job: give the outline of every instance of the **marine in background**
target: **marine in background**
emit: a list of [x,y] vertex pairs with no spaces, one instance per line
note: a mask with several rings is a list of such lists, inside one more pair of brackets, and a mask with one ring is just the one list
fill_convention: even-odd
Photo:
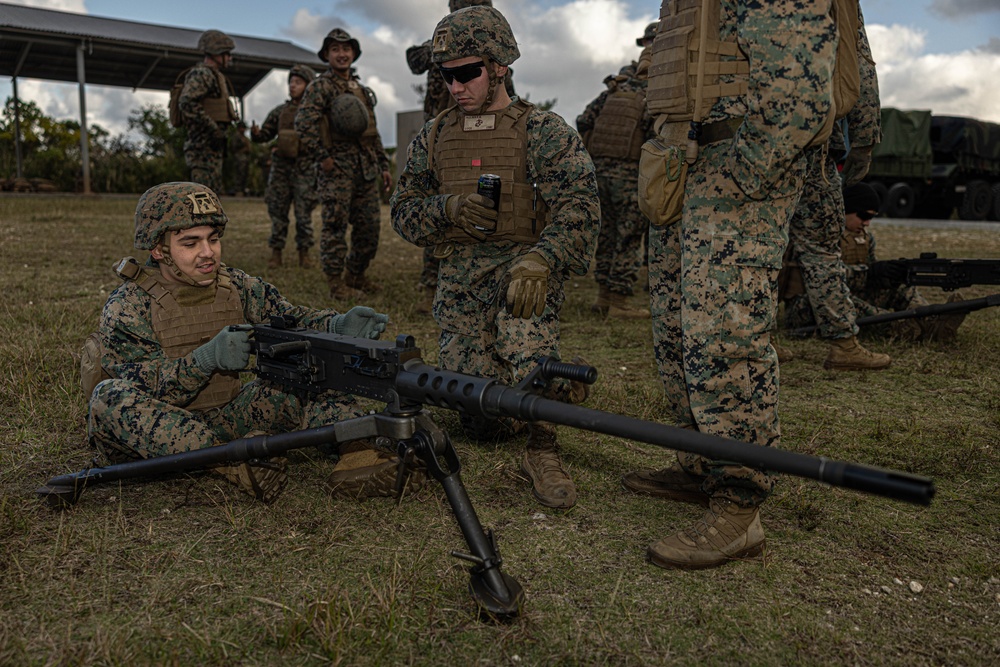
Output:
[[[365,274],[377,252],[379,243],[381,211],[380,191],[388,192],[391,185],[389,164],[376,123],[375,110],[377,100],[373,91],[362,84],[352,64],[361,56],[360,43],[342,28],[334,28],[324,39],[317,56],[329,66],[306,90],[295,118],[295,129],[300,139],[300,148],[317,166],[319,196],[322,203],[322,227],[320,241],[320,264],[328,282],[330,298],[340,301],[359,298],[379,290],[380,286]],[[347,242],[348,227],[351,231],[350,248]]]
[[[870,222],[880,209],[880,201],[877,193],[869,184],[861,182],[847,187],[843,194],[845,213],[845,229],[840,238],[840,250],[845,269],[845,278],[856,317],[867,317],[926,306],[928,302],[916,287],[903,284],[903,271],[891,262],[878,261],[876,253],[876,240],[869,228]],[[861,333],[886,336],[905,341],[953,341],[966,315],[960,313],[907,319],[866,327]],[[817,323],[801,280],[801,270],[796,264],[786,265],[787,280],[782,281],[780,295],[785,305],[785,326],[790,329],[813,326]],[[948,297],[948,303],[964,299],[958,291]]]
[[[494,378],[511,385],[521,381],[542,355],[559,355],[559,313],[565,298],[563,284],[570,275],[585,275],[591,263],[599,225],[599,203],[593,165],[577,133],[558,116],[507,94],[504,82],[509,66],[521,55],[507,20],[495,8],[476,6],[455,11],[437,24],[433,40],[433,58],[457,105],[425,125],[408,148],[406,165],[391,199],[392,225],[399,236],[421,247],[436,246],[441,261],[433,313],[441,329],[438,362],[445,369]],[[571,508],[578,498],[575,486],[561,459],[555,425],[504,423],[462,415],[462,425],[470,438],[493,443],[525,428],[529,434],[520,469],[531,482],[534,498],[546,507]],[[585,384],[567,383],[551,386],[548,397],[578,403],[586,397]],[[483,176],[500,178],[499,196],[478,194],[478,183]]]
[[178,100],[182,124],[186,131],[186,137],[183,148],[185,161],[192,181],[203,184],[215,192],[223,192],[223,176],[222,171],[227,139],[227,130],[239,118],[230,99],[235,93],[232,84],[223,72],[231,66],[235,43],[229,36],[219,30],[207,30],[199,37],[198,48],[204,55],[203,60],[188,70]]
[[288,81],[289,99],[269,112],[262,125],[258,127],[255,122],[251,127],[251,139],[257,143],[275,141],[270,150],[271,159],[265,195],[265,200],[271,223],[271,233],[267,243],[272,252],[268,264],[269,268],[281,267],[290,222],[289,211],[294,204],[295,230],[295,243],[298,254],[298,265],[302,268],[312,268],[313,264],[308,252],[314,244],[312,213],[318,202],[316,191],[316,163],[300,149],[300,140],[295,128],[295,117],[306,88],[316,77],[314,70],[306,65],[295,65],[289,70]]
[[638,204],[638,167],[643,143],[654,135],[652,118],[646,109],[646,89],[649,60],[649,49],[655,36],[658,23],[648,25],[636,44],[644,49],[639,61],[622,68],[617,76],[609,76],[603,81],[607,87],[576,119],[576,125],[593,160],[597,176],[601,208],[601,227],[596,254],[595,279],[598,285],[598,295],[591,307],[592,312],[617,318],[634,319],[649,319],[649,309],[631,302],[640,269],[643,263],[643,248],[649,225]]

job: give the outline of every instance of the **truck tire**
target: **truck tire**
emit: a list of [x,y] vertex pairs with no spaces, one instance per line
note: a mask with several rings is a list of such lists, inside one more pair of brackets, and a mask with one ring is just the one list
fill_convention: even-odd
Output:
[[993,208],[993,192],[988,182],[980,180],[975,180],[968,183],[959,208],[959,218],[963,220],[984,220]]
[[885,204],[885,212],[888,217],[897,218],[907,218],[911,216],[914,210],[916,197],[913,187],[904,182],[900,182],[893,185],[888,191]]
[[880,216],[884,215],[886,206],[888,190],[884,183],[876,181],[869,184],[877,195],[880,202],[879,213]]
[[1000,221],[1000,182],[992,186],[993,201],[991,214],[989,219],[995,221]]

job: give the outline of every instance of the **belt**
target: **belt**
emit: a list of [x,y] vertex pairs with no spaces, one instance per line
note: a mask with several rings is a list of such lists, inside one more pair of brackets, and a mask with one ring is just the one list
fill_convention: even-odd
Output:
[[732,118],[727,120],[699,125],[698,144],[702,146],[734,138],[736,132],[743,122],[743,118]]

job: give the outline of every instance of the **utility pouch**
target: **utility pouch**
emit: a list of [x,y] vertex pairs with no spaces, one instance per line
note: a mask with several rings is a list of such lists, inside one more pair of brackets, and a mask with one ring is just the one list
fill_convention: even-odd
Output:
[[657,138],[653,138],[643,144],[639,161],[638,182],[638,202],[640,210],[649,220],[652,225],[662,227],[679,221],[683,213],[684,195],[688,166],[685,157],[685,148],[675,145],[667,145]]
[[278,131],[276,144],[277,154],[280,157],[293,159],[298,157],[299,143],[299,137],[294,129],[282,129]]
[[99,382],[112,378],[103,368],[101,364],[103,350],[99,333],[94,332],[87,337],[81,349],[80,360],[81,386],[88,401]]

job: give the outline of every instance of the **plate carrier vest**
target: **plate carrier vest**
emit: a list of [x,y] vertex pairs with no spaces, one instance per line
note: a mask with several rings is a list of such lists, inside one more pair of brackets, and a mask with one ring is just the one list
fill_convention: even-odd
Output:
[[642,128],[642,121],[646,103],[646,95],[644,90],[621,91],[616,88],[606,98],[603,106],[596,120],[588,142],[588,151],[592,157],[602,157],[615,158],[638,162],[645,139]]
[[[152,273],[140,267],[135,260],[125,260],[117,265],[116,271],[121,278],[132,281],[151,296],[151,317],[154,331],[167,357],[173,359],[182,357],[213,338],[225,326],[245,322],[241,300],[224,265],[219,268],[215,302],[193,306],[182,306]],[[233,400],[242,387],[238,371],[217,371],[212,374],[209,382],[184,409],[191,411],[203,411],[222,406]]]
[[321,75],[333,81],[336,92],[334,99],[340,95],[345,93],[353,95],[361,100],[368,112],[368,125],[360,137],[352,137],[339,134],[332,129],[336,124],[333,118],[327,116],[326,129],[328,133],[323,135],[325,148],[331,148],[333,142],[359,142],[363,145],[371,145],[378,136],[378,133],[374,111],[374,103],[365,87],[358,83],[355,79],[345,80],[338,76],[334,75],[329,70]]
[[294,159],[298,157],[299,141],[299,137],[294,128],[294,120],[299,107],[298,103],[294,101],[288,101],[284,106],[279,114],[278,121],[278,127],[276,147],[278,156],[283,158]]
[[[428,137],[428,168],[437,175],[441,192],[452,194],[476,194],[479,177],[484,174],[495,174],[501,177],[501,196],[496,231],[488,236],[486,242],[503,241],[530,243],[536,242],[548,221],[547,208],[537,194],[537,188],[528,180],[526,120],[533,105],[519,99],[503,110],[476,115],[466,115],[456,105],[444,111],[433,122]],[[479,243],[459,228],[449,227],[445,239],[459,243]]]

